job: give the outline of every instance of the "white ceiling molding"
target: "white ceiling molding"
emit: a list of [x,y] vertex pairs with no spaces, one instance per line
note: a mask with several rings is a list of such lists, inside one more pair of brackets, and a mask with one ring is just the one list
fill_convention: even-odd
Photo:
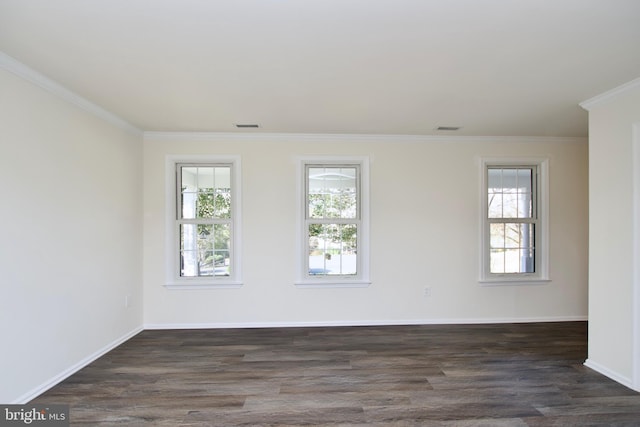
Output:
[[17,76],[29,82],[34,84],[58,97],[103,120],[115,126],[124,130],[140,136],[142,135],[142,131],[118,116],[104,109],[58,83],[18,61],[5,53],[0,51],[0,68],[12,73]]
[[373,134],[307,134],[285,133],[228,133],[206,132],[164,132],[146,131],[143,139],[150,142],[159,141],[202,142],[307,142],[311,143],[330,142],[360,142],[369,143],[380,142],[403,143],[588,143],[588,137],[536,137],[514,136],[459,136],[403,135]]
[[583,108],[588,111],[595,106],[611,100],[626,92],[635,88],[640,87],[640,77],[627,83],[610,90],[580,103],[579,105]]

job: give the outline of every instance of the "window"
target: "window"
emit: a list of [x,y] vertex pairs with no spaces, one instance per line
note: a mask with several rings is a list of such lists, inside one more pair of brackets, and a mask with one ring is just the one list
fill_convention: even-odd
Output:
[[187,159],[170,160],[167,169],[172,168],[173,188],[171,224],[168,231],[169,241],[169,284],[184,288],[191,285],[200,287],[204,285],[239,285],[239,229],[238,220],[239,200],[237,187],[239,182],[239,160],[209,158],[196,161]]
[[548,250],[546,180],[547,161],[533,160],[484,160],[483,165],[483,199],[482,210],[483,214],[482,265],[481,281],[492,282],[514,282],[547,280],[547,270]]
[[325,158],[304,160],[301,166],[303,177],[303,194],[301,246],[303,255],[301,265],[301,284],[340,284],[347,285],[368,284],[368,170],[366,162],[362,159],[333,159]]

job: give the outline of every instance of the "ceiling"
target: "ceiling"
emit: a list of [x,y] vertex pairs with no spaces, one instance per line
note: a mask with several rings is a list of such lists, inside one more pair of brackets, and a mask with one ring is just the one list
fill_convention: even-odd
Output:
[[[587,136],[587,114],[578,103],[640,77],[640,0],[53,0],[0,0],[0,50],[144,131],[248,132],[508,136]],[[258,129],[236,129],[235,124],[260,124]],[[437,126],[462,126],[459,131],[437,131]]]

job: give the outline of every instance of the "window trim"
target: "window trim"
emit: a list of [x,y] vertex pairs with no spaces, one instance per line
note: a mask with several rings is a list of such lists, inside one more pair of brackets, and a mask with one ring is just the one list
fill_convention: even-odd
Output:
[[[297,243],[296,275],[295,286],[303,288],[342,288],[367,287],[371,284],[370,277],[370,266],[369,255],[370,251],[369,206],[370,202],[369,171],[369,158],[365,156],[305,156],[297,159],[297,231],[296,235]],[[357,274],[353,276],[313,276],[308,274],[308,259],[307,220],[307,205],[306,200],[307,184],[306,169],[307,165],[342,166],[348,167],[356,165],[359,169],[360,180],[359,185],[359,218]]]
[[[165,162],[165,220],[165,288],[185,290],[192,289],[207,289],[238,288],[242,286],[241,225],[242,212],[241,183],[241,165],[240,156],[230,155],[168,155]],[[178,186],[177,181],[177,168],[179,164],[199,165],[197,164],[208,165],[214,164],[231,166],[231,186],[232,220],[231,259],[233,264],[230,276],[192,277],[181,277],[179,270],[179,229],[177,197]]]
[[[540,157],[499,157],[497,158],[480,158],[480,165],[480,252],[480,272],[479,283],[483,285],[510,285],[543,284],[550,281],[549,274],[549,159]],[[536,167],[537,171],[535,186],[536,192],[534,206],[537,213],[536,234],[538,240],[536,244],[536,271],[532,273],[489,273],[489,227],[487,195],[488,191],[487,174],[488,167],[500,167]]]

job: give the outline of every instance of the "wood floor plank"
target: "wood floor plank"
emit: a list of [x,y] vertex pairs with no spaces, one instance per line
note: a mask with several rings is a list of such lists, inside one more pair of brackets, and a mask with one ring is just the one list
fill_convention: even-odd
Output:
[[34,403],[61,403],[70,405],[71,424],[79,426],[304,426],[398,426],[489,427],[592,426],[640,426],[640,394],[633,391],[585,367],[587,330],[586,322],[481,325],[423,325],[393,326],[144,331],[37,398]]

